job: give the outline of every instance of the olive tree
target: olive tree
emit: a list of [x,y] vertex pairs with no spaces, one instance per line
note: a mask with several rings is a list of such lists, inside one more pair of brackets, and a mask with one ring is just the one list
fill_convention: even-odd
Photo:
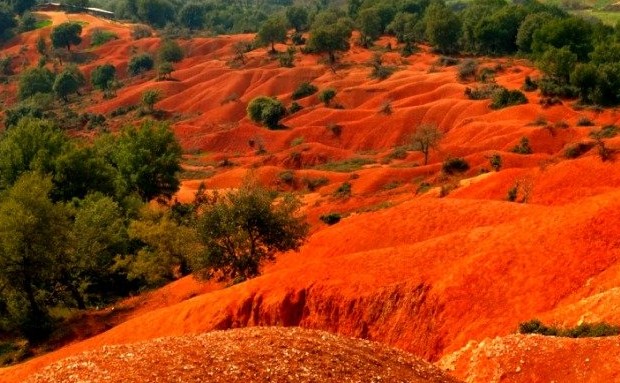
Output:
[[259,275],[261,265],[265,262],[274,260],[277,252],[296,250],[303,244],[308,232],[308,226],[304,218],[299,216],[300,202],[290,194],[277,201],[272,193],[261,187],[247,182],[239,189],[214,198],[212,202],[203,207],[203,212],[197,224],[198,234],[205,248],[204,252],[193,261],[194,269],[209,277],[218,275],[222,278],[228,277],[234,280],[245,280]]

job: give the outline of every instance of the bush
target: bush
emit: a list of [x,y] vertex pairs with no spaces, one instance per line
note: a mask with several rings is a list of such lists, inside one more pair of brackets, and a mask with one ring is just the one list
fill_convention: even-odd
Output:
[[479,87],[469,88],[468,86],[465,90],[465,94],[469,99],[474,100],[481,100],[490,99],[496,91],[503,89],[504,88],[496,84],[486,84]]
[[342,199],[348,198],[351,196],[352,192],[352,186],[350,182],[345,182],[339,186],[334,193],[334,196],[338,198],[344,198]]
[[457,58],[445,56],[441,56],[436,62],[437,65],[444,66],[452,66],[456,65],[461,61]]
[[284,183],[288,185],[292,185],[294,182],[294,172],[290,170],[286,170],[278,174],[278,178]]
[[531,76],[526,76],[522,87],[523,91],[529,92],[534,91],[538,89],[538,84],[529,77]]
[[336,89],[331,88],[327,88],[322,91],[318,94],[318,97],[319,101],[323,102],[325,106],[329,106],[331,102],[335,97],[337,93]]
[[161,62],[170,62],[174,63],[179,62],[183,59],[184,55],[182,49],[176,41],[171,40],[167,40],[162,43],[159,49],[158,53],[158,57]]
[[128,71],[130,75],[134,76],[153,69],[154,65],[154,60],[152,56],[148,53],[144,53],[139,55],[132,57],[128,65]]
[[450,158],[445,161],[442,165],[442,170],[445,174],[449,174],[462,173],[467,171],[470,167],[466,160],[462,158],[457,157],[455,158]]
[[470,59],[465,60],[459,65],[457,74],[460,81],[475,80],[478,68],[478,64],[476,60]]
[[371,73],[371,78],[382,80],[384,80],[388,78],[394,73],[395,69],[392,67],[387,66],[383,65],[378,65],[373,67],[373,69]]
[[590,132],[589,136],[595,139],[601,139],[612,138],[616,136],[617,136],[620,131],[620,130],[617,126],[613,125],[606,125],[599,130]]
[[294,45],[304,45],[306,42],[306,40],[301,33],[297,32],[296,32],[292,35],[291,39]]
[[575,143],[567,146],[564,150],[564,157],[571,159],[577,158],[586,152],[591,149],[592,145],[588,143]]
[[379,112],[387,116],[392,114],[393,110],[392,109],[391,103],[389,100],[382,103],[379,109]]
[[288,47],[286,52],[282,53],[278,53],[278,58],[280,66],[286,68],[290,68],[294,67],[294,62],[296,50],[292,47]]
[[318,88],[312,84],[308,82],[304,82],[300,84],[299,84],[292,94],[292,99],[295,100],[301,99],[309,96],[315,94],[318,90]]
[[508,90],[503,88],[494,92],[491,99],[492,99],[491,108],[494,109],[499,109],[515,105],[526,104],[528,101],[525,95],[521,91],[517,90]]
[[262,96],[254,98],[248,105],[247,110],[248,117],[253,121],[273,130],[279,128],[279,120],[286,115],[286,110],[282,103],[278,99]]
[[340,214],[332,212],[332,213],[321,215],[320,218],[321,221],[328,225],[333,225],[339,222],[340,222],[341,218],[342,218]]
[[299,111],[303,109],[303,107],[299,104],[296,102],[292,102],[292,103],[288,110],[288,113],[292,115]]
[[489,159],[489,163],[490,165],[496,172],[500,170],[502,166],[502,159],[500,155],[498,154],[493,154]]
[[578,94],[578,90],[573,86],[567,84],[563,84],[556,81],[547,77],[545,77],[538,81],[538,86],[543,96],[555,96],[567,98],[575,98]]
[[583,323],[571,328],[564,328],[564,329],[552,326],[545,326],[540,320],[534,319],[527,322],[524,322],[519,325],[519,333],[524,334],[538,334],[548,336],[556,336],[574,338],[597,337],[615,336],[620,334],[620,327],[603,322],[595,323]]
[[320,187],[327,185],[330,181],[325,177],[321,177],[315,178],[303,177],[302,182],[308,190],[312,192],[319,188]]
[[97,28],[92,31],[91,40],[91,46],[99,46],[104,44],[112,40],[118,39],[118,36],[114,33],[110,31],[105,30]]
[[533,152],[532,148],[530,147],[529,140],[527,137],[522,137],[520,140],[519,144],[518,144],[510,150],[514,153],[527,155],[528,154],[532,154]]
[[590,119],[584,116],[582,116],[578,119],[577,124],[577,126],[583,127],[584,126],[593,126],[594,124]]
[[138,25],[133,26],[131,35],[134,40],[138,40],[143,38],[147,38],[152,36],[152,29],[149,27],[145,25],[138,24]]

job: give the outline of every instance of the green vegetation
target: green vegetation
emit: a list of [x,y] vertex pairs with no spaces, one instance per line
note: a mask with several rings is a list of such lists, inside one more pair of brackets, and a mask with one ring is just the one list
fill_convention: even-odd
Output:
[[442,172],[449,175],[466,172],[470,167],[466,160],[458,157],[449,158],[443,162],[442,167]]
[[340,213],[337,213],[333,212],[331,213],[325,214],[320,216],[319,219],[326,224],[331,226],[332,225],[339,223],[342,217]]
[[347,173],[355,171],[361,169],[363,166],[374,163],[374,161],[367,158],[358,157],[339,161],[334,161],[323,164],[316,167],[318,169],[327,171]]
[[263,24],[258,31],[257,38],[259,42],[265,45],[271,45],[271,52],[276,54],[275,43],[285,43],[287,36],[287,30],[286,21],[282,17],[278,16],[273,16],[266,20]]
[[298,85],[298,86],[294,91],[292,94],[292,99],[295,100],[301,99],[309,96],[315,94],[318,90],[318,88],[312,84],[308,82],[303,82]]
[[144,53],[132,57],[128,64],[128,71],[130,75],[134,76],[152,70],[154,66],[154,61],[152,56],[148,53]]
[[256,98],[255,98],[248,104],[247,111],[248,117],[255,122],[261,124],[270,129],[278,129],[280,126],[279,121],[286,114],[286,110],[281,102],[274,98],[261,96]]
[[79,23],[65,22],[53,28],[51,35],[52,44],[55,48],[59,48],[66,47],[69,52],[72,45],[79,45],[82,40],[81,36],[82,31],[82,27]]
[[519,324],[519,333],[524,334],[536,334],[548,336],[554,336],[574,338],[599,337],[615,336],[620,334],[620,327],[603,322],[595,323],[583,323],[572,328],[562,328],[544,325],[540,320],[534,319],[533,320]]
[[318,93],[318,97],[319,101],[323,102],[325,106],[330,106],[331,102],[335,97],[337,93],[336,89],[331,88],[327,88]]
[[172,40],[166,40],[162,42],[162,43],[158,51],[158,58],[160,62],[165,62],[174,63],[179,62],[183,59],[184,55],[182,49],[176,41]]
[[237,191],[215,197],[213,202],[207,205],[197,223],[197,230],[206,250],[194,260],[194,269],[199,270],[208,277],[227,277],[236,282],[257,276],[260,272],[260,266],[265,262],[274,260],[276,251],[298,250],[308,234],[308,227],[303,218],[299,216],[300,201],[290,195],[286,195],[274,204],[275,196],[266,189],[247,183]]
[[91,38],[91,46],[99,46],[104,44],[112,40],[118,39],[118,36],[113,32],[97,28],[92,31]]
[[511,149],[512,152],[519,154],[523,154],[525,155],[534,153],[529,143],[529,139],[526,137],[521,137],[519,144],[518,144]]

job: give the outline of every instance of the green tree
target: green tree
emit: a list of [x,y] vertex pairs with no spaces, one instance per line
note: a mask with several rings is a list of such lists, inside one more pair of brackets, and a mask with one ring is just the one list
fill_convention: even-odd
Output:
[[70,201],[76,198],[83,199],[87,194],[97,192],[107,196],[113,197],[118,194],[118,173],[108,161],[97,153],[94,148],[87,146],[69,145],[64,150],[62,154],[55,158],[52,170],[54,187],[51,196],[56,201]]
[[548,13],[536,13],[534,14],[529,14],[523,21],[519,27],[516,40],[516,44],[520,51],[527,53],[531,53],[532,49],[533,35],[535,31],[539,30],[544,24],[550,21],[554,17]]
[[130,75],[134,76],[153,69],[154,65],[154,61],[152,56],[148,53],[144,53],[132,57],[128,64],[128,71]]
[[91,84],[96,88],[101,90],[105,92],[109,90],[115,78],[116,74],[116,68],[111,64],[107,63],[96,67],[91,73]]
[[349,42],[352,32],[352,28],[350,20],[339,16],[336,12],[328,11],[330,12],[323,12],[317,15],[310,31],[310,36],[306,47],[311,51],[328,54],[330,64],[336,63],[336,53],[349,50]]
[[286,41],[287,35],[286,23],[282,17],[278,16],[273,16],[263,23],[258,32],[257,37],[261,43],[266,45],[270,44],[272,53],[276,53],[275,43],[283,43]]
[[20,325],[23,335],[32,340],[39,340],[49,333],[50,327],[45,302],[42,300],[50,290],[58,275],[58,265],[62,264],[69,231],[69,223],[66,211],[62,205],[54,205],[49,197],[52,186],[50,178],[30,173],[22,176],[0,199],[0,282],[5,289],[22,298],[25,304],[15,316],[19,316]]
[[591,103],[594,97],[594,92],[597,86],[598,77],[599,73],[595,64],[589,63],[588,64],[578,63],[570,75],[571,84],[577,87],[581,101],[586,104]]
[[180,162],[182,151],[178,142],[167,124],[150,121],[145,121],[139,128],[133,127],[124,127],[117,139],[111,142],[110,155],[113,163],[119,171],[125,190],[130,193],[135,192],[145,201],[149,201],[155,198],[167,200],[178,190],[180,184],[177,174],[181,169]]
[[13,11],[4,3],[0,3],[0,41],[4,40],[8,40],[12,35],[12,31],[17,25],[14,15]]
[[228,277],[234,280],[244,280],[259,275],[261,266],[264,262],[274,260],[277,252],[297,250],[305,240],[308,232],[308,226],[303,218],[298,215],[301,204],[294,196],[288,195],[275,203],[273,194],[263,188],[247,183],[238,190],[219,197],[212,203],[206,205],[197,225],[199,236],[205,247],[204,253],[193,261],[195,270],[200,270],[208,277],[219,276],[223,278]]
[[18,87],[18,94],[20,99],[24,100],[37,94],[38,93],[52,93],[55,78],[53,73],[46,68],[41,68],[37,67],[26,69],[20,76]]
[[458,51],[458,43],[461,31],[461,23],[458,17],[441,1],[434,1],[426,10],[424,17],[425,31],[426,38],[431,45],[441,53],[449,53]]
[[202,29],[206,21],[206,9],[204,5],[200,3],[196,2],[189,2],[182,7],[179,12],[178,16],[178,20],[181,25],[191,30]]
[[359,13],[357,20],[358,27],[361,34],[360,39],[363,46],[367,46],[371,45],[373,41],[380,37],[381,33],[383,32],[381,22],[380,16],[379,9],[374,7],[362,9]]
[[195,229],[191,227],[180,225],[172,219],[169,213],[151,208],[144,208],[139,219],[131,222],[128,232],[131,239],[139,241],[145,245],[132,257],[127,257],[122,261],[127,269],[129,279],[140,279],[150,286],[159,286],[166,282],[188,274],[190,270],[190,261],[200,255],[202,249]]
[[31,9],[36,5],[36,1],[34,0],[10,0],[11,7],[15,13],[21,15],[27,11]]
[[423,153],[424,157],[424,165],[428,165],[428,159],[430,151],[437,148],[443,136],[442,132],[433,124],[423,124],[418,127],[411,138],[412,149]]
[[72,207],[74,211],[65,260],[61,266],[60,279],[69,290],[71,297],[78,308],[84,309],[90,300],[98,300],[110,294],[110,286],[114,279],[114,272],[115,256],[125,253],[128,239],[127,232],[121,207],[109,197],[96,193],[90,193],[82,200],[77,200]]
[[395,36],[400,43],[411,43],[417,40],[416,31],[415,27],[418,20],[417,21],[416,15],[409,13],[401,12],[396,14],[392,22],[387,26],[387,31]]
[[158,69],[158,79],[163,80],[168,79],[170,78],[170,74],[174,71],[174,68],[172,64],[168,62],[163,62],[159,64]]
[[84,76],[83,75],[77,66],[71,66],[60,73],[56,78],[53,85],[53,92],[60,98],[66,102],[68,102],[68,96],[75,93],[79,93],[79,88],[83,86],[85,82]]
[[150,89],[152,90],[147,90],[142,93],[141,100],[142,103],[145,108],[146,113],[152,114],[154,111],[154,106],[161,98],[161,91],[154,89]]
[[55,48],[59,48],[66,47],[69,52],[72,45],[76,45],[80,44],[82,40],[81,35],[82,31],[82,27],[79,23],[65,22],[53,28],[51,35],[52,44]]
[[157,27],[164,27],[169,22],[173,22],[176,16],[174,6],[169,2],[165,0],[136,0],[136,8],[137,16],[143,21]]
[[56,159],[65,151],[68,141],[67,137],[49,121],[24,118],[17,125],[6,132],[0,141],[0,190],[10,188],[22,174],[33,171],[43,174],[52,174]]
[[47,55],[47,48],[48,50],[47,44],[45,38],[41,35],[39,35],[39,36],[36,43],[36,47],[37,51],[40,55],[45,56]]
[[170,62],[174,63],[179,62],[183,59],[184,56],[183,51],[179,44],[173,40],[165,40],[161,45],[158,52],[158,57],[161,62]]
[[570,80],[570,75],[575,67],[578,59],[577,55],[570,51],[569,47],[565,46],[560,49],[553,47],[549,47],[542,55],[537,64],[540,69],[548,76],[562,84],[568,84]]
[[63,0],[63,4],[67,6],[71,9],[77,11],[83,10],[83,9],[88,7],[89,5],[89,0]]
[[308,12],[306,8],[299,6],[290,6],[292,7],[287,7],[286,12],[286,16],[289,26],[293,27],[297,32],[301,32],[307,29],[309,20]]
[[559,48],[567,47],[570,51],[576,55],[579,61],[587,61],[589,53],[593,51],[593,28],[591,23],[579,17],[570,17],[563,19],[555,19],[546,23],[538,30],[533,34],[532,45],[532,51],[539,57],[545,53],[550,47]]
[[285,116],[286,110],[282,103],[275,98],[260,96],[250,101],[247,107],[247,114],[250,119],[255,122],[263,125],[271,129],[278,129],[280,119]]

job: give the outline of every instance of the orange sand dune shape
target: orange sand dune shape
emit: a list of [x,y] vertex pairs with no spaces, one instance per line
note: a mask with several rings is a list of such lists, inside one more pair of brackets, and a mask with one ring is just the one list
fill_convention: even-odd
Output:
[[438,363],[439,367],[450,372],[455,376],[468,382],[493,383],[569,382],[584,383],[613,382],[620,380],[620,374],[615,366],[620,355],[620,337],[575,339],[548,337],[537,335],[511,335],[503,338],[486,339],[479,342],[473,342],[457,352],[446,356]]

